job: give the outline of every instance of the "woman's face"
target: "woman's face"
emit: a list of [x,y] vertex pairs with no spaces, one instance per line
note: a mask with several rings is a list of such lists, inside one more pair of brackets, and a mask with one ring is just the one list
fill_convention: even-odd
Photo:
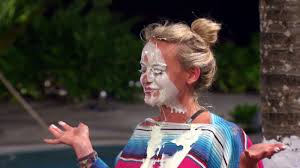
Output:
[[152,40],[147,43],[144,47],[141,56],[141,62],[140,60],[141,68],[141,73],[140,80],[144,90],[145,96],[144,100],[148,104],[153,106],[157,105],[158,106],[164,105],[172,107],[173,106],[178,106],[180,103],[180,97],[184,94],[187,89],[185,83],[187,74],[180,64],[176,56],[177,50],[177,45],[161,41],[156,41]]

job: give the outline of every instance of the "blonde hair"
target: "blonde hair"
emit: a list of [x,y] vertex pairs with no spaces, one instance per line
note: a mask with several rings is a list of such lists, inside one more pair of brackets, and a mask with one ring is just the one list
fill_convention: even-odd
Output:
[[160,40],[172,43],[176,43],[179,46],[177,55],[182,66],[186,69],[193,67],[199,67],[201,72],[200,76],[194,86],[195,93],[208,89],[211,85],[214,79],[216,71],[216,62],[211,47],[216,43],[219,30],[221,29],[221,25],[211,20],[203,18],[198,18],[192,22],[191,27],[186,24],[182,23],[172,23],[166,22],[161,24],[159,23],[150,24],[141,31],[141,36],[143,40],[148,41],[152,39]]

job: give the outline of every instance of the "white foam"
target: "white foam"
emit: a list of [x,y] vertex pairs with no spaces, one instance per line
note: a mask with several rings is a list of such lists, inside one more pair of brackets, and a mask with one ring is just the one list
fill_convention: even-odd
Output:
[[[201,130],[197,130],[194,128],[190,128],[192,129],[184,133],[179,137],[171,141],[174,143],[178,146],[183,146],[183,149],[180,151],[176,152],[173,156],[168,158],[164,160],[163,165],[161,165],[161,167],[170,168],[174,168],[178,167],[186,155],[187,155],[191,148],[192,144],[194,144],[197,140],[199,136],[199,133],[201,133]],[[193,127],[195,126],[190,126]]]
[[151,135],[150,135],[151,137],[149,141],[148,140],[147,154],[147,158],[144,160],[142,165],[141,168],[152,168],[155,163],[155,161],[151,159],[154,155],[159,153],[160,150],[159,151],[158,149],[156,154],[155,152],[158,147],[160,149],[161,147],[162,138],[161,127],[156,125],[155,124],[152,128]]

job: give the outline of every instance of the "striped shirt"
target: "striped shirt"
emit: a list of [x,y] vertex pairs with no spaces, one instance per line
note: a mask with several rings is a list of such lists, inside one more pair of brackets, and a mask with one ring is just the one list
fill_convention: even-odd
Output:
[[[175,167],[184,168],[226,168],[238,168],[241,154],[246,148],[252,144],[250,140],[242,129],[233,123],[229,122],[218,116],[210,112],[211,116],[211,124],[186,124],[180,123],[160,122],[158,125],[141,123],[137,126],[127,144],[116,159],[115,168],[122,168],[177,168]],[[106,168],[108,167],[100,158],[93,164],[92,168]]]

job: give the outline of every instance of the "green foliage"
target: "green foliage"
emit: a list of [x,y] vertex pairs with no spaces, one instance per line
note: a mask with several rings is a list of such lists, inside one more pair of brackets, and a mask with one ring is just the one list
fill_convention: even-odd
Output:
[[[102,90],[108,91],[108,95],[123,99],[131,99],[136,91],[137,87],[128,87],[128,81],[139,79],[137,73],[139,57],[142,46],[141,41],[129,33],[132,25],[136,23],[139,18],[124,19],[122,15],[110,12],[108,8],[112,0],[75,0],[71,1],[55,0],[1,0],[0,5],[0,69],[18,90],[23,94],[31,97],[40,98],[44,96],[43,87],[44,80],[50,79],[59,87],[67,90],[69,96],[76,99],[81,99],[97,94]],[[258,91],[259,68],[258,35],[254,38],[248,47],[238,47],[231,43],[221,44],[216,50],[216,57],[219,69],[214,87],[225,92]],[[0,97],[7,96],[9,92],[0,84]]]
[[40,0],[1,0],[0,5],[0,17],[1,23],[0,32],[5,31],[8,27],[9,29],[11,25],[20,24],[27,22],[33,14],[34,14],[41,8],[44,1]]
[[[124,19],[121,15],[111,13],[107,7],[112,1],[93,1],[75,0],[70,4],[59,3],[49,6],[43,6],[51,13],[42,13],[31,18],[23,34],[17,37],[13,46],[9,47],[5,51],[0,57],[0,66],[2,71],[13,84],[20,90],[25,88],[25,94],[32,97],[39,98],[43,95],[43,84],[46,79],[52,79],[57,85],[66,89],[70,97],[78,99],[86,98],[102,90],[108,91],[108,94],[123,99],[130,99],[136,90],[134,87],[128,87],[128,81],[134,79],[138,79],[138,73],[137,73],[139,57],[142,45],[138,38],[130,34],[131,27],[139,18]],[[1,14],[0,17],[16,18],[13,9],[6,11],[6,14]],[[18,15],[17,18],[25,17],[27,9],[23,13]],[[0,25],[11,25],[9,19]],[[10,3],[17,5],[20,1],[12,0]],[[87,3],[92,3],[90,9],[86,10]],[[0,87],[0,94],[5,95],[4,89]]]
[[257,105],[253,105],[244,104],[240,105],[237,105],[234,109],[234,110],[229,113],[232,115],[234,122],[247,126],[252,125],[250,124],[254,122],[253,121],[256,115],[257,115],[258,109]]
[[258,92],[259,88],[259,67],[260,63],[259,52],[259,39],[258,35],[254,35],[249,45],[245,47],[239,47],[229,42],[221,44],[216,48],[216,57],[218,69],[216,81],[214,84],[214,87],[221,91],[226,92],[239,92],[237,93],[248,91],[254,91]]

